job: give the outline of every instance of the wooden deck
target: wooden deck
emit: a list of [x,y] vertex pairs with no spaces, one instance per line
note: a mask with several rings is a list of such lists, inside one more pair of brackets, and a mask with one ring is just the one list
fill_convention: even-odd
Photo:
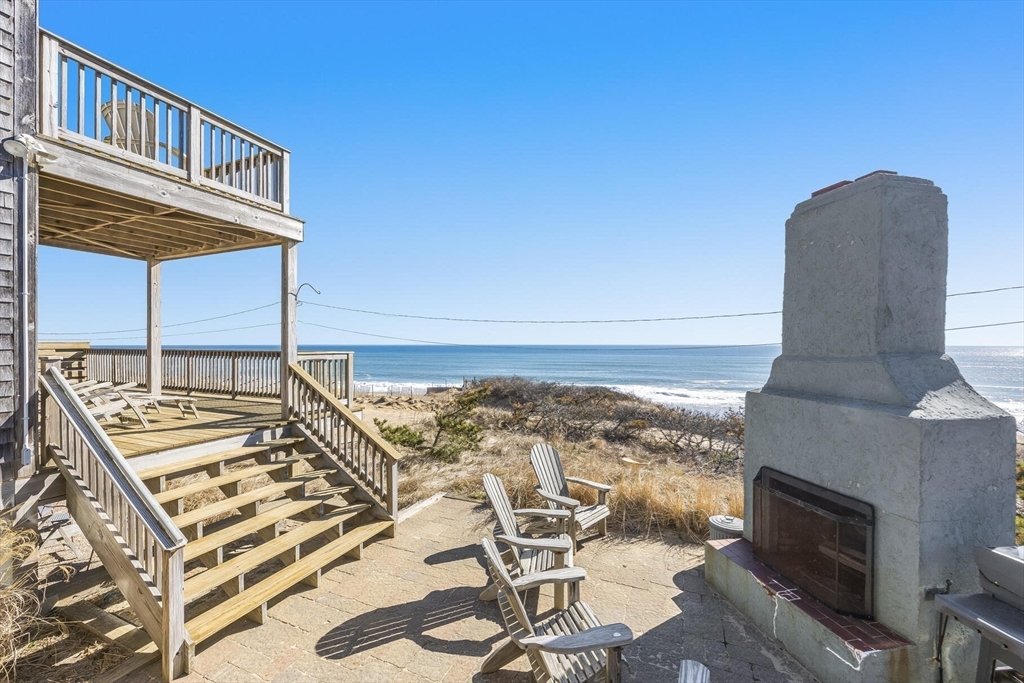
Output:
[[124,456],[129,457],[206,442],[248,433],[256,429],[281,424],[280,402],[276,400],[233,399],[225,397],[195,397],[199,420],[191,415],[183,416],[177,406],[165,404],[161,408],[162,414],[151,410],[146,416],[152,425],[146,430],[136,421],[101,423],[113,442]]

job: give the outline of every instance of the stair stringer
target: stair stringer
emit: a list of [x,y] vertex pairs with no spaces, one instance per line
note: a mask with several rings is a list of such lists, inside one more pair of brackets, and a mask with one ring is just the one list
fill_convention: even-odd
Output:
[[342,463],[302,425],[298,423],[292,423],[290,427],[290,436],[305,437],[305,446],[318,454],[325,465],[334,468],[336,480],[332,481],[328,478],[329,483],[333,485],[345,485],[354,487],[350,495],[357,500],[371,504],[370,512],[376,519],[395,521],[389,513],[383,503],[366,488],[365,484],[349,471],[346,465]]

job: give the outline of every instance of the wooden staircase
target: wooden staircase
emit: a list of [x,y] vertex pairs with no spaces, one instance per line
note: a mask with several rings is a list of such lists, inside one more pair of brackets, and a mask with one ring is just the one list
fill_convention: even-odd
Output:
[[364,544],[378,535],[394,535],[394,520],[381,518],[372,501],[319,450],[302,436],[280,438],[253,446],[233,448],[143,470],[136,473],[188,540],[184,550],[186,630],[196,645],[243,617],[263,624],[268,602],[298,583],[318,585],[322,568],[342,557],[359,559]]
[[360,559],[364,544],[378,536],[394,536],[398,511],[398,461],[400,456],[300,365],[290,364],[281,402],[290,419],[240,437],[150,453],[130,460],[124,457],[55,366],[48,365],[39,378],[44,420],[40,437],[49,458],[65,478],[68,509],[153,643],[136,650],[140,656],[160,656],[163,680],[170,681],[190,670],[195,646],[243,617],[263,624],[268,602],[299,583],[318,585],[322,568],[342,558]]

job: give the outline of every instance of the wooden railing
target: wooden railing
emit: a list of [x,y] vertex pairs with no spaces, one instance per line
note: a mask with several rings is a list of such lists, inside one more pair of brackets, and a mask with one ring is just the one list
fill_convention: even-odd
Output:
[[309,435],[346,469],[379,504],[384,512],[393,520],[398,516],[398,462],[401,457],[391,446],[367,428],[361,420],[339,401],[298,364],[291,364],[289,368],[289,386],[286,398],[289,413]]
[[287,213],[289,162],[288,151],[234,124],[51,33],[40,30],[41,134],[115,157]]
[[[163,388],[171,391],[194,392],[229,395],[233,397],[277,397],[281,396],[280,379],[280,351],[175,349],[162,349]],[[146,349],[92,348],[85,350],[88,379],[118,384],[132,382],[141,386],[145,384]],[[299,365],[335,398],[350,405],[353,385],[353,352],[326,352],[322,353],[299,353]]]
[[184,626],[184,550],[186,539],[146,488],[61,374],[58,366],[53,365],[40,374],[40,387],[43,410],[41,442],[46,445],[47,454],[65,477],[68,507],[72,516],[161,653],[165,677],[169,681],[184,671],[193,646]]

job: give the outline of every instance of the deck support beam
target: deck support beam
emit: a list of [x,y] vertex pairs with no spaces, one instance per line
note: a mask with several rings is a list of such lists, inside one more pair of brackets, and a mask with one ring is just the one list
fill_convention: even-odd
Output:
[[284,238],[281,243],[282,256],[281,267],[281,358],[280,365],[281,379],[282,419],[289,419],[288,393],[289,381],[289,365],[297,361],[297,323],[296,319],[297,297],[297,268],[298,242]]
[[161,262],[154,260],[148,260],[146,265],[147,271],[147,332],[146,381],[147,390],[150,394],[159,395],[162,389],[161,327]]

